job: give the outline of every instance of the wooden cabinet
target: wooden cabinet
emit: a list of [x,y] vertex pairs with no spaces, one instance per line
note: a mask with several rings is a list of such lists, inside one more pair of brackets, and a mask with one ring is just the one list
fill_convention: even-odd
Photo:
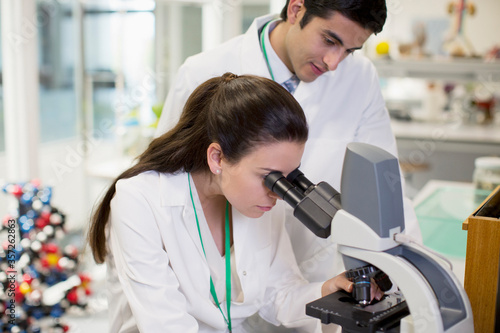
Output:
[[473,312],[475,332],[483,333],[498,332],[500,319],[499,315],[500,271],[500,185],[490,195],[463,224],[463,229],[467,231],[467,246],[465,268],[464,286],[470,300]]

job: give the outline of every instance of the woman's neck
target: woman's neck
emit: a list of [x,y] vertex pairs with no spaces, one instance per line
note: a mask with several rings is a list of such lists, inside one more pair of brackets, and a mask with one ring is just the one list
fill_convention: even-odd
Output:
[[223,196],[215,176],[208,172],[200,172],[191,174],[203,209],[204,215],[214,240],[221,255],[224,255],[225,231],[225,218],[226,198]]

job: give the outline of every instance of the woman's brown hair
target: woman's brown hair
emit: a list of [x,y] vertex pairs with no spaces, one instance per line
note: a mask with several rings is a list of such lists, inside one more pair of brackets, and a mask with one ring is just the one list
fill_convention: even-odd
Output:
[[105,232],[110,213],[110,203],[116,191],[115,186],[118,180],[132,177],[147,171],[156,171],[162,173],[193,172],[208,170],[206,151],[211,143],[218,142],[228,162],[236,163],[258,145],[262,144],[287,141],[304,143],[307,139],[308,130],[305,116],[298,102],[280,85],[268,79],[250,75],[239,76],[229,73],[213,78],[201,84],[188,98],[178,123],[172,130],[153,140],[145,151],[139,156],[136,164],[118,176],[109,188],[97,206],[91,218],[88,239],[95,261],[103,264],[107,253]]

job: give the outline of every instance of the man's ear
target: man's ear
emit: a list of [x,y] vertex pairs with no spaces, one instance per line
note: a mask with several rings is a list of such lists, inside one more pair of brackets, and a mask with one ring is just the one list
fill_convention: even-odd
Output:
[[215,143],[211,143],[207,149],[207,162],[210,169],[212,173],[216,174],[220,174],[222,166],[221,165],[222,156],[222,152],[221,148],[219,144],[214,142]]
[[287,22],[288,22],[293,25],[297,22],[300,10],[303,9],[305,10],[303,3],[303,0],[290,0],[287,10]]

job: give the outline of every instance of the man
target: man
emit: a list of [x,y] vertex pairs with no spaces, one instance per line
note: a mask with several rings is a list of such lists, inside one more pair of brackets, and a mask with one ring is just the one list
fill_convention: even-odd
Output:
[[[158,127],[157,135],[164,133],[176,123],[187,98],[194,88],[207,79],[228,72],[239,74],[252,74],[271,78],[289,90],[299,102],[305,111],[310,129],[310,133],[300,169],[312,182],[326,181],[339,191],[342,168],[346,145],[351,142],[364,142],[378,146],[396,155],[396,142],[390,126],[390,121],[380,89],[376,71],[372,63],[362,55],[355,52],[360,49],[371,34],[380,32],[385,22],[387,10],[384,0],[288,0],[279,19],[272,15],[257,18],[245,34],[234,38],[216,48],[188,58],[180,68],[168,95]],[[342,263],[333,262],[334,249],[329,239],[325,240],[319,238],[291,217],[288,226],[297,261],[305,277],[311,281],[323,281],[339,272]],[[406,198],[405,203],[406,233],[421,242],[421,235],[411,203]],[[300,80],[295,90],[290,81],[297,83],[296,76]]]

